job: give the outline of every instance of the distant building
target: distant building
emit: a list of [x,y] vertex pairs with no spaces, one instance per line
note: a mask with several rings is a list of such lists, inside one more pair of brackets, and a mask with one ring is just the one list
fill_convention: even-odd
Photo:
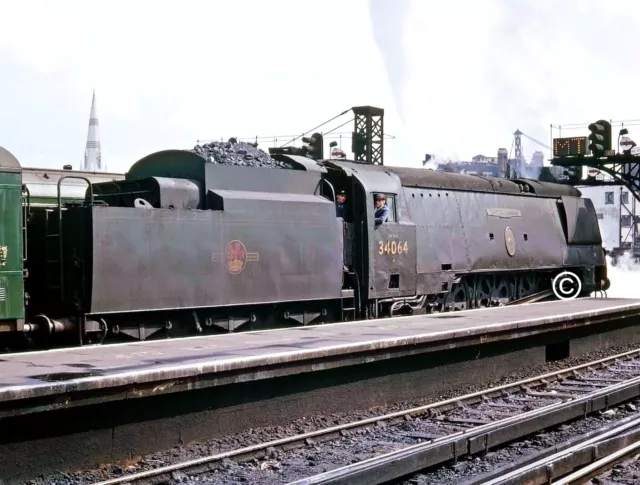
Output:
[[480,154],[473,157],[472,158],[472,162],[477,163],[497,163],[497,157],[487,157],[483,155]]
[[101,155],[101,149],[99,131],[99,124],[97,114],[95,91],[93,92],[88,131],[83,164],[83,170],[88,171],[100,171],[104,170]]
[[450,162],[438,164],[437,170],[451,173],[455,173],[473,175],[478,175],[488,177],[497,177],[499,176],[497,164],[493,163],[459,162]]
[[539,151],[535,151],[532,156],[531,163],[532,167],[534,167],[538,169],[541,169],[544,165],[544,156],[543,152]]
[[544,156],[543,152],[539,151],[534,152],[530,163],[522,162],[516,159],[509,159],[509,151],[505,148],[499,148],[496,157],[490,157],[480,154],[473,157],[470,162],[466,161],[444,163],[438,165],[438,170],[449,172],[467,174],[471,174],[503,178],[507,177],[507,169],[509,169],[512,179],[514,176],[523,178],[538,179],[541,171],[544,165]]
[[498,169],[500,177],[504,177],[506,173],[508,161],[508,150],[505,148],[498,148]]
[[577,187],[581,192],[583,197],[591,200],[596,211],[604,246],[607,250],[617,252],[632,249],[634,238],[638,233],[638,220],[635,199],[628,189],[621,185],[591,186],[578,185]]
[[508,154],[507,149],[499,149],[497,157],[490,157],[480,154],[472,157],[471,161],[466,161],[442,163],[438,164],[437,170],[453,173],[476,175],[487,177],[504,178],[506,170]]

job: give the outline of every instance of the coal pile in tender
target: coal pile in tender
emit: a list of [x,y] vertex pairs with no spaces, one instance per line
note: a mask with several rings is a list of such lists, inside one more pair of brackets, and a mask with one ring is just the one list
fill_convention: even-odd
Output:
[[272,159],[270,155],[253,144],[244,142],[238,142],[233,138],[226,142],[216,141],[196,146],[190,151],[199,155],[211,163],[229,165],[287,169],[295,168],[290,164]]

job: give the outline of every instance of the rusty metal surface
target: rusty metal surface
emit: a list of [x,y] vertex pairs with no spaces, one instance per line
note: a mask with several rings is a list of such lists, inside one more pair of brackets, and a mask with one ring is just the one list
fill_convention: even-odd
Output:
[[451,190],[460,190],[476,192],[491,192],[519,194],[521,191],[517,184],[507,180],[501,179],[486,178],[481,176],[449,173],[430,170],[402,167],[388,167],[389,170],[397,174],[400,178],[404,186],[410,187]]
[[418,316],[287,329],[191,338],[178,341],[166,340],[96,347],[77,348],[19,354],[4,355],[0,367],[0,402],[102,389],[104,393],[110,388],[165,381],[161,387],[172,387],[166,381],[230,372],[254,372],[253,380],[267,374],[267,369],[297,362],[313,362],[306,371],[327,368],[330,362],[340,366],[340,359],[349,362],[362,352],[385,354],[405,348],[441,342],[452,348],[456,346],[456,341],[475,336],[487,339],[494,333],[513,339],[519,331],[530,335],[564,327],[569,328],[572,321],[581,320],[581,325],[640,314],[640,300],[622,299],[583,299],[534,304],[518,307],[505,307],[429,316]]
[[202,157],[195,153],[185,150],[170,149],[172,150],[164,150],[147,155],[134,163],[126,174],[126,180],[137,180],[157,176],[161,177],[189,179],[204,182],[204,167],[206,162]]
[[[382,299],[420,294],[434,294],[450,287],[456,274],[492,271],[518,271],[556,269],[568,266],[582,268],[588,288],[595,287],[594,266],[603,264],[599,249],[601,245],[595,212],[590,201],[579,198],[580,192],[570,187],[524,179],[513,181],[400,167],[382,167],[333,160],[322,162],[329,167],[339,167],[356,181],[354,193],[365,198],[361,211],[355,211],[354,228],[356,232],[365,230],[368,258],[359,265],[366,297]],[[396,219],[374,227],[372,193],[382,192],[395,197]],[[393,241],[405,243],[408,250],[399,254],[393,251]],[[581,247],[567,247],[573,244]]]
[[276,170],[269,168],[231,166],[205,163],[205,190],[214,190],[218,189],[225,190],[229,189],[243,191],[249,191],[302,194],[314,194],[320,182],[322,172],[316,171],[290,170]]
[[566,218],[567,236],[567,241],[569,244],[582,245],[601,245],[602,241],[596,213],[593,203],[590,199],[568,197],[562,196],[562,200],[564,212]]
[[311,170],[296,162],[301,170],[276,170],[269,168],[233,166],[209,163],[198,154],[183,150],[164,150],[146,156],[133,164],[126,175],[126,180],[136,180],[154,177],[179,178],[196,181],[204,187],[205,191],[219,189],[227,189],[269,192],[283,192],[303,194],[313,194],[320,180],[323,170]]
[[547,182],[530,179],[512,179],[513,182],[523,184],[529,186],[530,193],[545,197],[553,197],[555,198],[563,196],[580,197],[582,193],[581,191],[574,187],[569,185]]
[[282,154],[274,154],[270,156],[275,160],[282,161],[293,165],[307,171],[313,171],[317,172],[326,173],[327,169],[316,161],[303,156]]
[[[522,197],[501,194],[448,192],[406,188],[404,193],[412,222],[416,223],[417,264],[418,274],[437,272],[444,268],[462,272],[493,269],[508,270],[519,270],[561,267],[565,264],[582,265],[601,262],[596,249],[597,244],[580,248],[582,259],[568,254],[564,231],[564,212],[559,211],[556,200],[546,198]],[[595,214],[582,209],[576,213],[583,219],[595,218]],[[594,236],[593,230],[581,240],[590,241],[598,235],[596,225]],[[445,232],[452,235],[444,241],[441,235]],[[580,204],[584,199],[567,199]]]
[[150,178],[138,180],[118,181],[118,183],[102,183],[94,185],[94,201],[102,201],[113,207],[135,207],[137,200],[142,199],[153,207],[160,208],[182,210],[203,209],[204,198],[200,184],[196,181],[182,179],[159,177],[150,177]]
[[458,190],[476,192],[485,192],[518,194],[522,193],[520,186],[527,186],[530,194],[542,197],[553,197],[568,196],[579,197],[580,193],[577,189],[565,185],[526,179],[509,180],[473,175],[460,174],[406,167],[377,166],[365,165],[347,161],[337,161],[333,160],[322,162],[328,165],[339,166],[359,174],[361,178],[367,178],[369,174],[380,173],[394,174],[398,176],[403,186],[418,188],[450,190]]
[[[90,208],[92,216],[92,264],[85,267],[85,280],[92,281],[90,301],[86,298],[87,313],[107,313],[131,311],[196,308],[257,303],[341,298],[343,258],[335,258],[343,252],[343,233],[332,203],[319,197],[292,194],[264,197],[253,191],[254,198],[227,197],[223,211],[182,211],[100,207]],[[82,232],[67,231],[66,248],[71,254],[87,240]]]
[[373,257],[370,266],[374,283],[374,289],[370,291],[370,295],[381,298],[388,297],[411,296],[416,294],[416,258],[417,246],[415,226],[392,222],[376,226],[371,235],[373,246]]

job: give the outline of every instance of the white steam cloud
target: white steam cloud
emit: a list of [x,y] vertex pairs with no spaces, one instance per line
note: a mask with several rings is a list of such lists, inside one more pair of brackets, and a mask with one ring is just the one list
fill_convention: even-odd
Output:
[[404,121],[403,92],[407,75],[407,58],[403,44],[404,30],[409,15],[410,5],[410,0],[369,0],[369,6],[372,30],[375,41],[384,59],[385,66],[399,117]]
[[608,275],[611,285],[607,293],[608,297],[623,298],[640,298],[640,265],[633,260],[630,254],[627,253],[618,258],[617,265],[613,266],[611,258],[607,257],[608,271]]

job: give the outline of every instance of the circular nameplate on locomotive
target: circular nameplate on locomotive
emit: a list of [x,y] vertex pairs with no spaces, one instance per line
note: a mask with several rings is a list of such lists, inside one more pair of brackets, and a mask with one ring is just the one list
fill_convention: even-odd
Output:
[[505,230],[505,243],[507,252],[510,256],[514,256],[514,255],[516,251],[516,243],[514,234],[511,228],[507,227]]

